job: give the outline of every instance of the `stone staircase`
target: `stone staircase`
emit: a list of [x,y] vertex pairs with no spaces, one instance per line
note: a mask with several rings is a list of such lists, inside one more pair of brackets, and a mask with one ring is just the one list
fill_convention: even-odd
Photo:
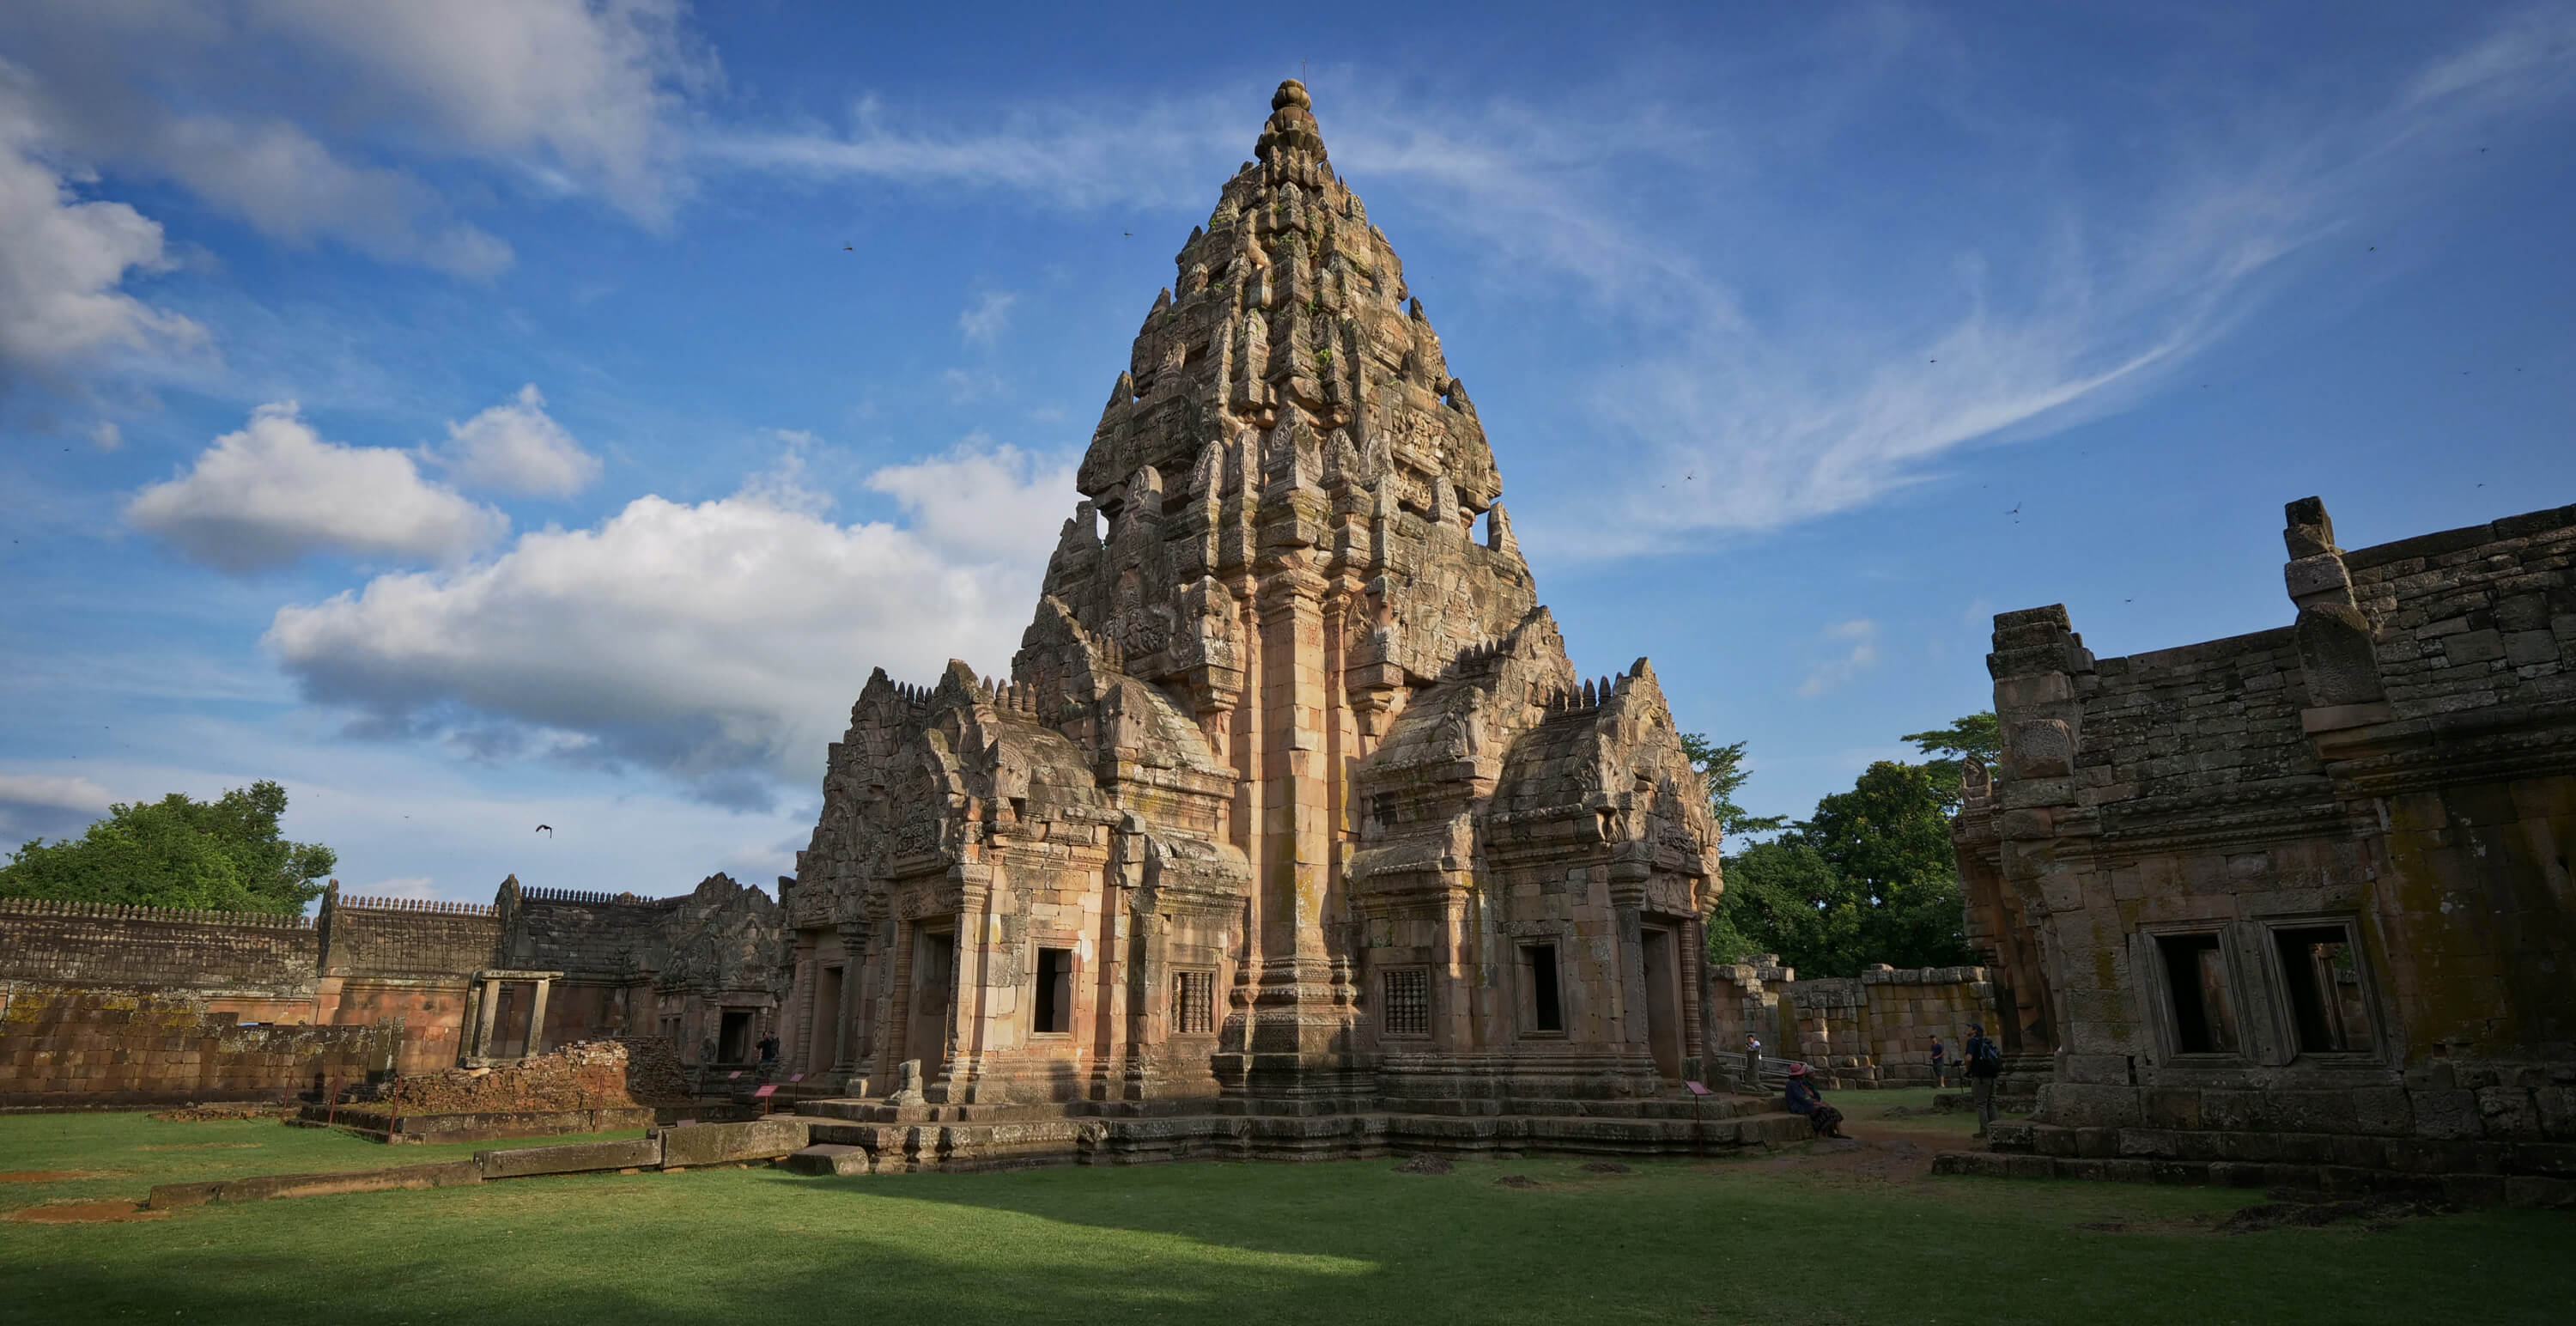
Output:
[[1422,1111],[1418,1101],[1376,1102],[1385,1107],[1324,1113],[1270,1114],[1215,1108],[1229,1102],[893,1105],[866,1099],[802,1100],[796,1108],[808,1124],[811,1143],[785,1160],[790,1169],[821,1174],[996,1170],[1064,1164],[1136,1164],[1192,1160],[1322,1161],[1423,1153],[1457,1156],[1512,1156],[1533,1153],[1644,1157],[1704,1155],[1805,1140],[1807,1123],[1757,1098],[1712,1096],[1698,1100],[1512,1102],[1512,1112]]

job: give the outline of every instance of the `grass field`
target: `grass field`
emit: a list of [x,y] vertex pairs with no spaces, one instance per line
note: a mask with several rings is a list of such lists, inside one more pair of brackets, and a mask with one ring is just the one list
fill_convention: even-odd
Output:
[[[765,1168],[583,1176],[186,1209],[160,1219],[50,1224],[0,1217],[0,1322],[481,1323],[1140,1321],[1265,1322],[2181,1322],[2566,1322],[2576,1317],[2576,1214],[2502,1211],[2232,1235],[2212,1227],[2261,1195],[2187,1188],[1926,1177],[1924,1161],[1970,1126],[1952,1115],[1887,1116],[1925,1103],[1929,1091],[1839,1094],[1860,1145],[1642,1164],[1625,1174],[1587,1173],[1574,1158],[1465,1162],[1447,1176],[1400,1175],[1389,1160],[1303,1166],[1224,1164],[812,1180]],[[143,1195],[152,1182],[380,1165],[461,1155],[476,1146],[394,1148],[272,1123],[163,1123],[128,1114],[0,1117],[0,1171],[88,1171],[96,1177],[0,1184],[0,1210]]]

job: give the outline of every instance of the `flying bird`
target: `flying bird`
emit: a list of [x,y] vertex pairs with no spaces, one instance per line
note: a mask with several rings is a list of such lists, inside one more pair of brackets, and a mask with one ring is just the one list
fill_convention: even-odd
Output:
[[854,251],[854,246],[845,242],[844,251]]
[[554,831],[551,825],[544,824],[540,824],[535,831],[546,832],[549,836],[553,835]]

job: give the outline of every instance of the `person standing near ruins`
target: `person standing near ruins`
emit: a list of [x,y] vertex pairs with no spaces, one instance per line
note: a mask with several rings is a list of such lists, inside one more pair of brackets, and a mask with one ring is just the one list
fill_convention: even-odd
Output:
[[1946,1047],[1940,1035],[1933,1035],[1931,1039],[1929,1062],[1933,1085],[1937,1090],[1945,1087],[1948,1067]]
[[1965,1049],[1973,1100],[1979,1119],[1976,1137],[1986,1137],[1996,1117],[1994,1098],[1996,1081],[2001,1072],[2002,1058],[1999,1047],[1985,1035],[1981,1024],[1971,1024],[1969,1037]]
[[1745,1040],[1744,1063],[1744,1080],[1747,1091],[1758,1093],[1760,1088],[1759,1067],[1761,1052],[1761,1043],[1755,1034],[1748,1031]]

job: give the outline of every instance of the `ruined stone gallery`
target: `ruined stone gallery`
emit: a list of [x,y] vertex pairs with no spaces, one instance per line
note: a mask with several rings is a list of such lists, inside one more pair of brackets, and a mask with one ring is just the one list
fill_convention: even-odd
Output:
[[1415,1101],[1507,1112],[1538,1102],[1659,1097],[1708,1056],[1702,921],[1718,890],[1717,833],[1651,670],[1578,678],[1512,535],[1485,432],[1390,244],[1330,165],[1302,85],[1282,84],[1255,152],[1178,252],[1175,285],[1153,301],[1078,472],[1082,496],[1047,567],[1043,594],[1006,680],[982,681],[962,662],[927,690],[872,677],[829,759],[823,814],[786,898],[796,971],[786,1028],[790,1065],[881,1095],[916,1060],[929,1103],[1230,1101],[1268,1112],[1325,1113]]
[[2011,1047],[2045,1056],[2034,1121],[1998,1126],[1994,1154],[1944,1157],[1956,1169],[2267,1182],[2434,1183],[2456,1201],[2576,1202],[2576,602],[2576,507],[2562,507],[2359,549],[2341,549],[2321,501],[2289,503],[2285,533],[2290,624],[2253,634],[2119,658],[2095,658],[2059,606],[1999,614],[1989,663],[2005,746],[2001,771],[1972,770],[1956,835],[1972,938],[1989,950]]
[[660,899],[538,888],[505,879],[491,905],[343,897],[334,885],[313,918],[0,899],[0,1109],[279,1099],[404,1073],[513,1061],[584,1039],[652,1037],[676,1044],[690,1063],[749,1062],[782,992],[777,906],[763,893],[716,874],[683,895]]

